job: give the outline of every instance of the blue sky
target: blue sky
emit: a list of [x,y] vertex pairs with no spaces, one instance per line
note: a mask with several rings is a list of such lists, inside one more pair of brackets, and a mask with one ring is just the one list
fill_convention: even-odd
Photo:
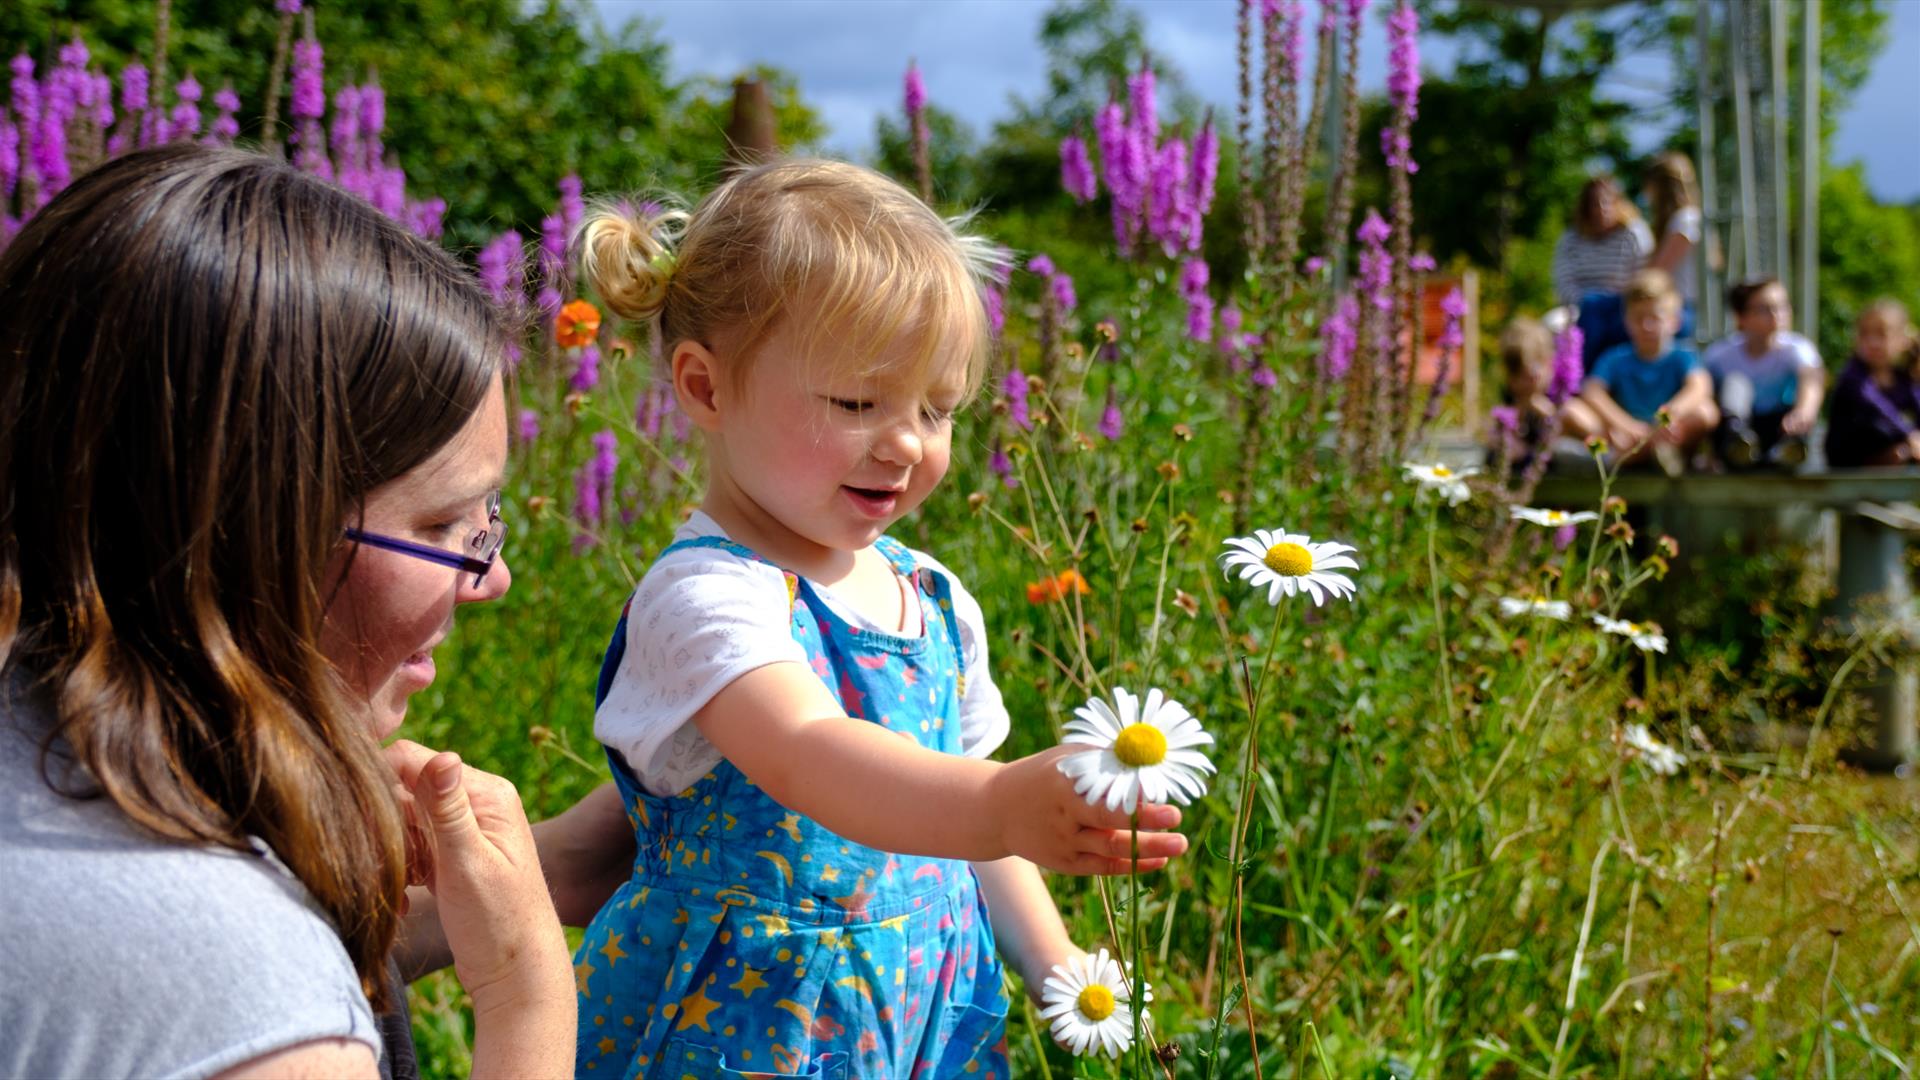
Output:
[[[597,0],[594,5],[610,25],[640,16],[656,24],[671,44],[675,74],[731,77],[754,62],[768,62],[793,72],[830,127],[829,146],[857,158],[871,150],[876,116],[900,109],[900,79],[909,56],[918,59],[932,100],[963,117],[981,134],[1008,111],[1010,96],[1036,97],[1046,70],[1036,35],[1047,0]],[[1920,0],[1883,0],[1890,12],[1891,42],[1837,128],[1836,152],[1840,161],[1864,160],[1870,186],[1879,198],[1902,202],[1920,197]],[[1150,45],[1180,68],[1201,98],[1229,110],[1236,98],[1233,0],[1122,0],[1146,17]],[[1673,74],[1664,54],[1630,57],[1620,67],[1609,92],[1658,115]],[[1371,18],[1363,43],[1362,82],[1375,90],[1384,83],[1385,40],[1377,19]],[[1423,67],[1445,71],[1456,58],[1447,41],[1423,39]]]

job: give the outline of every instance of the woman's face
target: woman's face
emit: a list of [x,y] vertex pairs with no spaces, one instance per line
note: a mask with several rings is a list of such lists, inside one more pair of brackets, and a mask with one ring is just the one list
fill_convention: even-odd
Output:
[[[354,702],[364,702],[368,722],[382,739],[396,731],[404,718],[409,697],[432,683],[435,673],[432,651],[450,633],[457,605],[494,599],[505,593],[512,579],[502,551],[479,586],[473,585],[473,575],[401,553],[344,542],[329,567],[327,588],[335,588],[321,635],[321,649],[342,676]],[[487,498],[501,487],[508,450],[503,392],[497,379],[478,412],[460,433],[425,462],[374,490],[365,501],[362,530],[457,552],[474,530],[487,525]]]

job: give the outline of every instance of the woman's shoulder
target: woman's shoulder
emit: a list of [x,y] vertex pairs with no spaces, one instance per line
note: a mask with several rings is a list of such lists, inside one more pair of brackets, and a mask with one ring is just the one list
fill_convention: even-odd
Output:
[[212,1074],[280,1048],[317,1038],[346,1037],[379,1046],[373,1015],[339,937],[298,882],[262,845],[247,853],[172,841],[144,831],[104,797],[75,798],[48,785],[49,777],[68,791],[81,788],[84,775],[55,749],[42,769],[43,726],[18,723],[19,713],[0,713],[0,876],[8,882],[0,935],[6,942],[10,976],[0,988],[0,1028],[9,1031],[8,1048],[0,1048],[0,1075]]

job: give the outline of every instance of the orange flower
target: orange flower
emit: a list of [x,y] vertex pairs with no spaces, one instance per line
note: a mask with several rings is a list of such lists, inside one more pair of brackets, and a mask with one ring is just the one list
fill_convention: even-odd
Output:
[[567,348],[589,345],[595,341],[601,322],[600,312],[593,304],[583,299],[576,299],[563,306],[555,320],[556,338],[560,346]]
[[1087,580],[1075,569],[1070,568],[1057,575],[1026,585],[1026,593],[1029,603],[1036,605],[1058,601],[1071,594],[1089,595],[1091,590]]

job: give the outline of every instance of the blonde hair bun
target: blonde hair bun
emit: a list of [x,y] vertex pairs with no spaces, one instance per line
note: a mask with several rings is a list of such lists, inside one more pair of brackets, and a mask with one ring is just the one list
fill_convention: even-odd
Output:
[[582,281],[591,288],[614,315],[629,322],[644,322],[656,316],[664,305],[673,270],[674,259],[671,243],[687,215],[677,210],[663,210],[650,203],[636,210],[628,206],[596,205],[584,219],[576,235]]

